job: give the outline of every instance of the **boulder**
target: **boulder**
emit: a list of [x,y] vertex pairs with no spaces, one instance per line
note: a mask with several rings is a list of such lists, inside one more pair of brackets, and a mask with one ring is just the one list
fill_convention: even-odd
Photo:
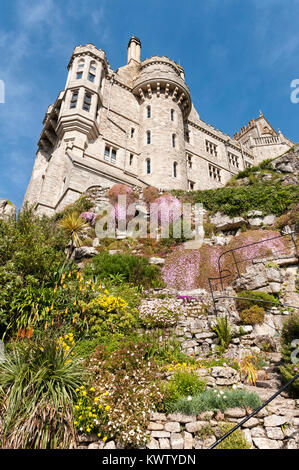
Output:
[[97,255],[98,253],[98,252],[94,247],[82,246],[83,247],[76,248],[74,251],[74,258],[76,261],[85,258],[89,258]]
[[16,206],[6,199],[0,199],[0,219],[7,220],[10,218],[15,218],[16,216]]
[[295,147],[291,149],[287,152],[273,161],[273,166],[277,172],[282,173],[289,173],[295,176],[299,175],[299,147],[298,143]]
[[232,218],[218,211],[215,215],[210,218],[210,222],[214,225],[215,225],[218,230],[232,230],[237,229],[243,226],[246,222],[244,218],[242,217],[234,217]]

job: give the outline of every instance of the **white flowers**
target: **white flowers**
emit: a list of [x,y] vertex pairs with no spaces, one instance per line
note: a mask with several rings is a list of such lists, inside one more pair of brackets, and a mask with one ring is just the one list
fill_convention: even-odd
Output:
[[187,399],[189,401],[193,400],[192,399],[192,396],[188,396]]

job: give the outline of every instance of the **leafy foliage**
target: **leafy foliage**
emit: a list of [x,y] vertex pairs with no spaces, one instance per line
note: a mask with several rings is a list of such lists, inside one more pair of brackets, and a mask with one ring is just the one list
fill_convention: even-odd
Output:
[[160,268],[154,265],[150,265],[147,258],[134,256],[127,254],[116,254],[110,255],[103,252],[93,258],[92,263],[88,264],[85,269],[85,273],[88,275],[95,275],[102,279],[108,279],[111,275],[115,276],[121,274],[124,281],[146,287],[155,286],[155,282],[160,282]]
[[237,293],[238,300],[236,298],[236,307],[239,312],[241,312],[246,309],[248,309],[253,306],[257,306],[262,308],[267,307],[271,307],[275,305],[279,304],[279,300],[273,295],[265,292],[257,291],[241,291]]
[[220,211],[232,217],[248,213],[251,210],[261,210],[264,215],[273,214],[279,216],[288,211],[292,204],[297,203],[297,187],[293,185],[288,185],[284,186],[278,181],[269,181],[258,179],[251,184],[246,186],[226,187],[222,188],[198,191],[193,191],[187,195],[182,191],[173,191],[171,192],[184,201],[182,202],[202,203],[206,209],[213,213]]
[[168,408],[170,404],[177,401],[184,397],[189,396],[194,396],[200,393],[205,389],[206,383],[202,380],[200,380],[196,373],[182,370],[177,370],[174,374],[169,381],[168,381],[164,391],[165,394],[166,408]]

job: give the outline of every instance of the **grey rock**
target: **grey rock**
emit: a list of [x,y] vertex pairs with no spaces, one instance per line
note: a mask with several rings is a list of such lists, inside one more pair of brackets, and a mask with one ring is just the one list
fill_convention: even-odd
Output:
[[274,414],[264,418],[264,425],[267,429],[267,427],[271,427],[280,426],[288,422],[288,420],[286,417],[275,415]]
[[82,246],[83,247],[76,248],[74,251],[74,259],[76,260],[80,260],[84,258],[89,258],[97,255],[98,253],[98,252],[94,247]]
[[258,449],[278,449],[282,447],[282,443],[280,441],[272,440],[265,438],[253,438],[253,442]]

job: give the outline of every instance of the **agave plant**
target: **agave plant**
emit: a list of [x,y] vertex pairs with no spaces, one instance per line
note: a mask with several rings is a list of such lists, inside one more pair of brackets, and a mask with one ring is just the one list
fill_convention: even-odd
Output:
[[71,243],[68,252],[67,258],[70,258],[75,248],[82,246],[82,237],[84,230],[88,229],[89,225],[84,218],[80,217],[76,212],[73,212],[67,216],[59,222],[59,226],[63,228],[66,233],[70,238]]
[[81,385],[84,377],[84,369],[80,359],[75,359],[70,352],[65,352],[56,340],[48,337],[41,342],[36,340],[26,340],[15,343],[11,352],[5,354],[5,358],[0,364],[0,393],[1,399],[0,444],[1,448],[43,449],[68,448],[76,446],[76,434],[73,424],[73,404],[76,389]]

